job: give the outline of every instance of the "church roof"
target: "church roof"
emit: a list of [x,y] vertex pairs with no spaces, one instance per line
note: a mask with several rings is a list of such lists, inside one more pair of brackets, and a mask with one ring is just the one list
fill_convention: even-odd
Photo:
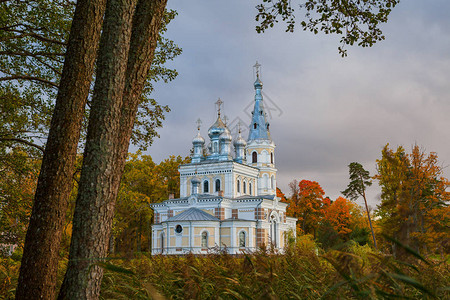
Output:
[[252,120],[249,129],[249,134],[248,141],[255,140],[261,140],[259,139],[267,140],[271,140],[269,128],[269,124],[266,119],[266,114],[264,110],[264,107],[262,93],[262,83],[259,78],[259,74],[257,72],[257,78],[254,84],[255,90],[255,100],[254,109],[252,113]]
[[274,200],[275,196],[276,195],[260,195],[256,196],[250,195],[243,195],[238,197],[232,198],[230,199],[234,200],[238,200],[253,199],[265,199]]
[[219,221],[219,219],[199,209],[195,208],[190,208],[177,215],[174,216],[167,219],[167,222],[176,221]]

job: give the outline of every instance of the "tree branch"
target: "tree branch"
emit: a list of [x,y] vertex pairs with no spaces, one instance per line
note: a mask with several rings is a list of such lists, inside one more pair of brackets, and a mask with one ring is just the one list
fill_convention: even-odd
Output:
[[38,145],[26,140],[19,138],[0,138],[0,141],[12,141],[28,145],[29,146],[31,146],[41,151],[42,152],[44,152],[44,147]]
[[46,66],[58,75],[61,76],[62,74],[61,72],[52,66],[41,59],[41,58],[36,57],[34,58],[42,64]]
[[37,52],[33,53],[29,52],[24,52],[6,51],[0,51],[0,55],[8,55],[25,56],[29,56],[33,57],[40,56],[50,57],[55,56],[64,56],[65,54],[66,53],[61,53],[43,52]]
[[4,77],[0,77],[0,81],[17,80],[28,80],[40,82],[51,86],[55,88],[59,88],[59,87],[56,83],[40,78],[31,76],[17,75],[12,75],[14,76]]
[[23,38],[28,36],[31,37],[35,38],[43,42],[47,42],[62,45],[66,47],[67,43],[54,39],[46,37],[43,36],[33,32],[27,32],[23,30],[3,29],[5,31],[18,33],[21,35],[17,35],[3,38],[1,41],[3,41],[13,39]]
[[67,44],[66,42],[62,42],[57,40],[45,37],[42,36],[35,33],[31,33],[30,35],[38,40],[45,42],[53,43],[65,46],[67,46]]

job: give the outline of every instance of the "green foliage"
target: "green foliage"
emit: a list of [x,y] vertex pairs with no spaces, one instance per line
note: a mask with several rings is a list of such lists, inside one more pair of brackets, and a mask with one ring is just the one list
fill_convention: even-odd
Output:
[[0,166],[0,244],[22,245],[25,235],[31,210],[31,207],[40,166],[40,161],[33,160],[29,159],[27,153],[19,148],[14,148],[0,156],[1,165]]
[[[386,23],[389,15],[394,7],[401,1],[397,0],[374,0],[354,1],[342,0],[344,1],[330,0],[306,0],[303,4],[299,4],[299,8],[306,11],[304,18],[300,23],[301,29],[315,33],[322,32],[326,34],[334,34],[341,35],[339,53],[343,56],[348,55],[343,46],[356,44],[362,47],[372,47],[376,42],[386,39],[380,27],[382,23]],[[264,0],[256,6],[258,13],[255,20],[261,23],[255,28],[258,33],[263,32],[267,29],[273,27],[276,22],[280,19],[287,24],[286,32],[293,32],[295,25],[295,10],[291,4],[291,0]]]
[[16,261],[8,257],[4,258],[0,257],[0,299],[14,299],[15,289],[19,272],[20,265],[20,261]]
[[[61,0],[54,1],[43,0],[41,1],[0,1],[0,74],[0,148],[0,243],[22,245],[24,238],[32,205],[40,161],[45,145],[64,60],[66,45],[76,2]],[[181,49],[172,41],[160,35],[151,69],[145,85],[132,136],[132,142],[142,149],[146,149],[157,135],[157,129],[161,127],[164,116],[170,109],[166,106],[162,106],[150,97],[155,82],[160,81],[169,82],[177,76],[176,70],[165,67],[165,63],[181,54]],[[66,255],[70,241],[73,206],[77,190],[76,185],[71,196],[62,240],[61,255]],[[176,15],[176,11],[166,11],[160,33],[167,31],[167,25]],[[88,104],[84,121],[86,124],[89,113]],[[76,173],[73,175],[75,183],[80,174]],[[81,158],[76,163],[81,167]],[[85,136],[86,126],[81,133]],[[145,215],[151,215],[148,208]]]
[[[62,70],[68,37],[75,6],[75,2],[64,0],[42,0],[40,1],[1,1],[0,6],[0,74],[0,100],[2,100],[0,126],[0,148],[7,147],[18,143],[28,147],[33,146],[41,147],[45,143]],[[176,12],[172,10],[165,13],[159,39],[149,75],[145,86],[132,135],[132,143],[138,146],[142,149],[146,149],[158,135],[156,130],[161,127],[165,113],[170,111],[168,107],[158,104],[156,100],[150,97],[155,82],[160,81],[169,82],[177,76],[176,70],[165,67],[166,62],[172,60],[181,53],[181,49],[172,41],[162,36],[166,31],[168,23],[176,16]],[[82,137],[85,136],[86,126],[89,110],[89,105],[86,112]]]
[[349,198],[354,201],[360,197],[363,197],[365,203],[367,215],[372,235],[373,241],[375,248],[377,248],[377,245],[373,227],[368,206],[365,192],[367,187],[372,185],[370,178],[369,172],[364,169],[362,165],[356,162],[349,163],[350,182],[346,190],[341,192],[345,196]]
[[[138,154],[130,154],[130,159],[126,162],[124,173],[122,177],[115,213],[113,231],[116,244],[114,248],[119,251],[131,254],[135,251],[149,251],[150,245],[150,226],[153,222],[153,212],[150,208],[149,204],[167,199],[170,193],[179,198],[179,180],[178,166],[187,162],[189,158],[178,156],[171,156],[158,164],[154,163],[150,156]],[[26,152],[17,147],[0,156],[2,162],[0,170],[0,244],[22,246],[30,216],[35,189],[40,167],[40,161],[31,159]],[[63,231],[60,252],[60,257],[67,257],[72,230],[72,219],[83,157],[79,155],[76,161],[76,171],[73,177],[74,185],[70,198]]]
[[318,231],[317,238],[318,243],[319,243],[323,249],[327,250],[336,246],[340,245],[344,243],[344,241],[339,235],[337,231],[327,222],[326,222],[320,226]]
[[135,251],[149,251],[150,245],[150,226],[153,222],[153,212],[148,204],[152,203],[159,202],[168,198],[170,194],[174,194],[174,197],[179,197],[179,191],[180,181],[179,177],[178,166],[187,162],[188,158],[183,158],[180,156],[171,156],[158,164],[154,163],[151,157],[147,155],[143,155],[139,152],[135,154],[130,154],[129,159],[125,165],[116,206],[113,229],[117,251],[129,253]]
[[[41,146],[45,143],[46,133],[48,129],[63,63],[64,54],[73,12],[73,4],[67,1],[61,0],[54,1],[44,0],[42,1],[1,1],[0,6],[0,71],[2,75],[0,79],[1,117],[0,122],[0,151],[6,147],[12,147],[18,144],[28,150],[34,145]],[[31,156],[43,154],[34,152]]]
[[361,197],[365,195],[366,186],[367,187],[372,185],[372,181],[369,179],[371,178],[368,171],[365,170],[362,165],[356,162],[349,163],[350,182],[346,190],[341,192],[345,196],[354,201]]
[[356,226],[357,227],[354,227],[351,233],[349,238],[355,242],[359,245],[363,246],[364,245],[368,245],[370,242],[371,241],[370,236],[370,232],[369,228]]

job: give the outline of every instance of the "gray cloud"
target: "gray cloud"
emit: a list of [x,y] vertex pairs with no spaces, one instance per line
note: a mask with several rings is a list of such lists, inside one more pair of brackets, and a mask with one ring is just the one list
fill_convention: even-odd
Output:
[[[236,117],[249,121],[244,109],[253,99],[253,65],[257,59],[263,66],[262,75],[266,97],[276,104],[283,114],[274,113],[270,121],[272,136],[277,145],[276,156],[279,185],[286,193],[288,184],[293,179],[308,179],[318,181],[330,197],[336,198],[348,183],[348,163],[358,161],[374,174],[376,159],[380,157],[382,147],[389,142],[392,148],[402,144],[408,151],[415,142],[430,151],[436,151],[444,165],[450,164],[449,118],[450,112],[450,32],[450,20],[446,14],[450,9],[450,2],[442,0],[430,2],[421,0],[401,2],[392,14],[389,22],[383,28],[387,39],[368,49],[348,48],[349,57],[342,59],[337,52],[339,38],[320,34],[316,35],[298,30],[293,34],[285,33],[282,25],[264,34],[258,35],[254,30],[255,1],[235,1],[171,1],[170,5],[180,13],[169,27],[168,36],[183,48],[183,54],[171,64],[181,74],[173,83],[156,85],[155,97],[161,104],[168,104],[171,108],[158,139],[148,152],[157,161],[173,154],[188,155],[195,132],[195,121],[200,117],[203,121],[202,132],[204,136],[215,115],[214,103],[220,96],[225,102],[224,113],[232,120]],[[370,203],[375,208],[380,190],[375,184],[369,191]],[[450,177],[447,167],[445,176]]]

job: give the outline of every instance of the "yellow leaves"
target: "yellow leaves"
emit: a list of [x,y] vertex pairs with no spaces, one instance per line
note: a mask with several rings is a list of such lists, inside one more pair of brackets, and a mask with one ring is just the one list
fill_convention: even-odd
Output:
[[[382,189],[381,197],[382,201],[377,212],[378,216],[382,218],[379,223],[382,232],[417,248],[427,246],[433,247],[433,241],[437,241],[441,235],[445,231],[439,222],[444,222],[441,217],[449,199],[449,193],[445,190],[448,186],[448,180],[442,177],[442,168],[439,164],[437,154],[433,152],[427,153],[416,145],[412,149],[411,154],[406,154],[402,147],[398,147],[395,152],[386,145],[382,152],[382,158],[376,161],[378,173],[375,177]],[[435,208],[440,213],[434,213]]]

